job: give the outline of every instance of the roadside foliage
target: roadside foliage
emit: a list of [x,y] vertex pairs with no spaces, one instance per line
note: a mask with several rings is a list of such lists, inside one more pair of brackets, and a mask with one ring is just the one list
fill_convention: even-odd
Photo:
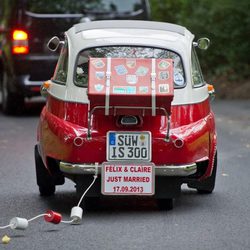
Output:
[[[211,46],[208,51],[199,51],[200,55],[201,65],[205,74],[207,79],[211,81],[220,82],[249,82],[250,76],[250,61],[249,59],[250,45],[249,39],[250,35],[250,18],[249,9],[250,5],[249,0],[243,0],[239,1],[233,0],[219,0],[215,1],[207,0],[196,0],[192,1],[182,0],[150,0],[152,8],[152,20],[171,22],[185,26],[189,29],[196,35],[196,40],[200,37],[208,37],[211,41]],[[205,53],[209,53],[209,56],[201,56]]]

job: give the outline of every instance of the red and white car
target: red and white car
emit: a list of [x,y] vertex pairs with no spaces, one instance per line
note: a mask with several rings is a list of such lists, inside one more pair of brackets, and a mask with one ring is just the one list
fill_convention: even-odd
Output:
[[99,176],[85,198],[109,195],[140,196],[147,195],[155,197],[162,208],[172,208],[174,198],[180,194],[183,182],[203,193],[211,193],[215,185],[217,158],[217,140],[214,115],[210,105],[210,97],[213,93],[213,88],[204,81],[195,50],[196,48],[207,49],[210,40],[204,38],[194,41],[194,35],[184,27],[174,24],[144,21],[97,21],[75,25],[65,33],[65,41],[60,41],[54,37],[50,42],[48,47],[55,49],[62,44],[60,56],[52,79],[44,83],[41,92],[47,96],[47,102],[41,113],[38,129],[38,142],[35,148],[37,182],[41,195],[52,195],[55,191],[55,186],[63,184],[65,176],[75,182],[77,191],[82,192],[91,184],[94,174]]

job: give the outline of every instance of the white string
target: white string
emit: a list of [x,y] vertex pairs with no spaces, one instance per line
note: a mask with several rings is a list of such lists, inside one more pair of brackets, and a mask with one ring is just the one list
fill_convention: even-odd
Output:
[[[52,215],[48,214],[41,214],[39,215],[34,217],[26,221],[30,222],[44,216],[49,216],[49,217]],[[11,227],[12,224],[8,224],[10,225],[2,226],[1,225],[0,229],[5,229],[9,227]]]
[[83,194],[79,201],[79,202],[77,206],[79,207],[84,197],[89,190],[93,185],[94,184],[96,179],[97,179],[97,175],[94,175],[94,178],[91,184],[90,185]]
[[8,225],[4,226],[1,226],[0,229],[5,229],[11,226],[11,224]]
[[75,219],[70,220],[72,221],[62,221],[60,222],[66,224],[70,224],[76,221],[75,220]]
[[51,217],[51,215],[49,214],[41,214],[39,215],[34,217],[28,220],[28,222],[30,222],[37,219],[41,217],[47,216]]
[[[86,194],[93,185],[95,182],[97,178],[97,175],[94,175],[93,178],[94,178],[92,182],[86,190],[81,197],[77,206],[79,207],[82,201]],[[41,217],[47,216],[51,217],[51,214],[50,214],[44,213],[46,214],[41,214],[34,217],[26,221],[30,222],[37,219]],[[70,220],[72,221],[61,221],[62,223],[69,224],[73,223],[76,220],[74,219]],[[4,226],[0,226],[0,229],[5,229],[12,226],[11,225],[11,224]]]

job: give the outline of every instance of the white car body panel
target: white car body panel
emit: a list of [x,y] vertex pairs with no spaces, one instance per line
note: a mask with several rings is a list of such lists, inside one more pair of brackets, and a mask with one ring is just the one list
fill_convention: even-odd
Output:
[[[188,30],[180,26],[170,24],[170,31],[164,29],[163,23],[159,23],[159,30],[155,28],[158,24],[157,22],[150,22],[144,21],[134,22],[135,24],[133,29],[125,28],[111,28],[110,26],[113,21],[106,21],[108,28],[102,27],[91,27],[88,31],[88,24],[80,24],[74,26],[69,30],[65,34],[68,40],[69,48],[69,66],[66,86],[52,83],[52,85],[49,91],[51,95],[59,99],[71,102],[88,103],[87,88],[79,87],[73,83],[76,59],[79,52],[85,49],[93,47],[119,45],[131,45],[155,47],[171,50],[177,53],[181,56],[185,72],[186,86],[182,88],[176,88],[174,91],[174,97],[172,105],[179,105],[197,103],[201,102],[208,98],[208,93],[206,85],[196,88],[193,87],[191,73],[191,49],[194,37]],[[147,24],[150,24],[153,23],[154,29],[146,28]],[[136,25],[138,22],[140,27],[142,23],[145,27],[143,28],[137,28]],[[120,21],[115,21],[117,27],[119,25]],[[171,31],[176,28],[177,32]],[[81,25],[83,26],[83,31],[81,31]],[[89,26],[94,26],[96,24],[92,24]],[[130,21],[127,22],[131,25]]]

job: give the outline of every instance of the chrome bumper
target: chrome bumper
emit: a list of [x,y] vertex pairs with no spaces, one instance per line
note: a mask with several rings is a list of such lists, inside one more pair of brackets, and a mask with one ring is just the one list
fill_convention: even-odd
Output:
[[[183,177],[191,175],[196,173],[197,169],[197,167],[196,163],[192,163],[194,164],[179,165],[173,166],[174,165],[169,165],[155,166],[155,175],[158,176],[170,176]],[[60,162],[60,169],[63,173],[70,174],[78,174],[82,175],[87,174],[95,174],[97,168],[98,170],[98,174],[101,174],[102,165],[98,164],[75,164],[64,162]]]

